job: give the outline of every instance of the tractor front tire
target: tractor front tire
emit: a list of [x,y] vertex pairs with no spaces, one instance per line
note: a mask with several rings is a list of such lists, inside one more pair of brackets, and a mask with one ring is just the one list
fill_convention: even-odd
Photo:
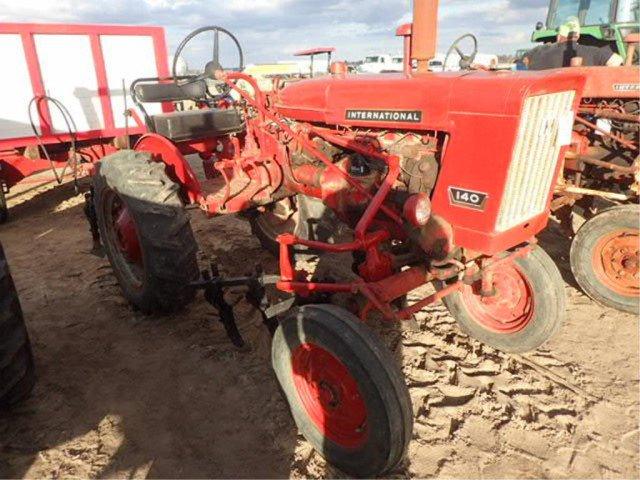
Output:
[[640,205],[622,205],[603,211],[582,225],[572,242],[570,258],[572,271],[577,282],[584,292],[591,298],[602,305],[626,312],[638,314],[640,310]]
[[94,204],[102,242],[115,274],[126,298],[136,307],[146,313],[172,313],[180,310],[193,300],[195,291],[191,283],[198,279],[197,244],[180,196],[180,188],[168,176],[163,163],[153,162],[149,153],[124,150],[107,157],[101,163],[98,171],[94,177]]
[[31,391],[35,382],[35,373],[33,357],[30,343],[17,293],[12,279],[4,252],[0,244],[0,409],[4,409],[12,406],[26,397]]
[[272,361],[275,372],[288,401],[294,419],[300,431],[313,447],[325,457],[327,461],[349,475],[370,478],[389,472],[399,464],[405,455],[412,433],[413,420],[411,402],[402,373],[391,353],[374,333],[352,314],[334,305],[307,305],[294,310],[282,321],[275,334],[272,346]]
[[464,286],[462,290],[449,295],[442,300],[465,333],[495,349],[512,353],[519,353],[531,351],[539,347],[552,337],[561,328],[565,315],[566,298],[563,279],[556,265],[544,250],[536,246],[528,255],[517,259],[511,264],[495,269],[494,274],[495,295],[484,297],[480,294],[481,282]]

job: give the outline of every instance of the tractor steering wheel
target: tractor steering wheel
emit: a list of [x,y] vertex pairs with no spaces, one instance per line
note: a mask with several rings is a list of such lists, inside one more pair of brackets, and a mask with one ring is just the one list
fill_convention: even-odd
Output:
[[[453,43],[449,49],[445,58],[444,65],[445,70],[449,59],[454,52],[455,51],[460,57],[459,66],[461,70],[467,70],[471,69],[471,67],[478,53],[478,41],[476,36],[472,34],[468,33],[456,39]],[[469,55],[465,55],[460,48],[459,45],[465,38],[470,38],[473,43],[473,52]]]
[[[241,46],[237,38],[230,31],[218,26],[207,26],[198,29],[192,32],[181,42],[176,51],[172,67],[172,75],[176,85],[181,86],[202,81],[211,80],[215,80],[215,72],[224,69],[220,62],[220,51],[219,47],[220,41],[220,32],[231,38],[237,47],[239,58],[238,72],[244,70],[244,54]],[[186,79],[177,75],[177,69],[178,59],[189,42],[197,36],[210,31],[214,31],[214,37],[212,55],[212,60],[207,63],[202,74],[192,76]],[[226,83],[222,82],[216,81],[216,87],[219,91],[219,95],[211,95],[216,99],[226,97],[230,92],[230,88]]]

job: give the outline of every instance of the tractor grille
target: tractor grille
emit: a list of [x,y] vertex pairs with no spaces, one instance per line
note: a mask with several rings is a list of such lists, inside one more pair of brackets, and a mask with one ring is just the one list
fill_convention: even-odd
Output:
[[524,103],[518,135],[496,226],[496,231],[503,232],[539,215],[544,211],[552,185],[561,147],[570,142],[570,134],[574,115],[572,111],[575,94],[574,90],[557,93],[534,96],[527,98]]

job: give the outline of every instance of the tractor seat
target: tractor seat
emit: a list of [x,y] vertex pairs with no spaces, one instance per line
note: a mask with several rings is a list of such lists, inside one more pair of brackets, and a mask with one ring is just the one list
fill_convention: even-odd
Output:
[[198,110],[178,111],[150,116],[155,132],[175,142],[212,137],[217,137],[243,131],[244,125],[237,111],[232,109],[227,110],[215,109],[202,109]]
[[180,86],[173,82],[167,83],[140,83],[135,85],[134,92],[136,99],[143,103],[151,103],[174,102],[186,100],[196,100],[206,98],[207,88],[205,81],[198,81]]
[[179,102],[187,100],[205,101],[207,97],[207,85],[204,79],[183,85],[178,85],[173,81],[161,80],[157,78],[143,78],[135,81],[132,86],[131,91],[134,102],[144,113],[150,130],[171,140],[177,142],[217,137],[243,131],[244,124],[238,112],[232,109],[224,110],[213,108],[178,111],[153,115],[148,115],[142,104],[149,103]]

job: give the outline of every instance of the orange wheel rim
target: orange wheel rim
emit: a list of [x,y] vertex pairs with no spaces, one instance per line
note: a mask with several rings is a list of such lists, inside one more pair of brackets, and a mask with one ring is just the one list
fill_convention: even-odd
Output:
[[609,233],[599,240],[593,252],[592,263],[595,273],[599,281],[611,290],[623,296],[640,297],[640,232],[635,229],[620,229]]

